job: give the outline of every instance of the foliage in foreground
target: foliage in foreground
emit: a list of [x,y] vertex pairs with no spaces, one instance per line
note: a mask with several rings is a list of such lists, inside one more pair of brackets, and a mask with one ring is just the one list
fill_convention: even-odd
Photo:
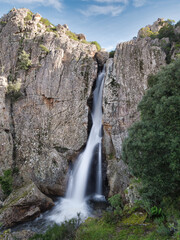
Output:
[[[107,240],[111,239],[116,240],[167,240],[174,239],[178,240],[180,236],[180,231],[178,230],[180,226],[179,223],[173,224],[175,223],[170,223],[166,222],[164,218],[160,218],[158,215],[151,218],[146,212],[139,204],[135,204],[132,208],[125,206],[123,212],[117,217],[117,212],[112,212],[108,216],[105,212],[102,218],[88,218],[78,229],[76,235],[75,240],[95,240],[93,239],[99,240],[103,239]],[[113,220],[116,218],[116,221]]]
[[180,240],[180,221],[178,220],[180,216],[180,212],[178,211],[178,207],[180,199],[172,199],[168,198],[163,200],[162,209],[156,206],[154,206],[149,209],[147,209],[145,202],[141,201],[137,201],[131,208],[129,205],[122,206],[122,200],[120,195],[117,194],[108,199],[110,206],[106,210],[101,217],[92,218],[88,218],[85,222],[79,225],[81,219],[73,219],[67,222],[67,221],[60,226],[56,225],[48,229],[46,233],[42,234],[37,234],[30,238],[30,240],[91,240],[110,240],[108,239],[117,240],[174,240]]
[[28,240],[66,240],[64,239],[70,240],[75,238],[75,236],[76,230],[80,223],[80,219],[78,218],[76,219],[72,219],[68,221],[66,221],[60,225],[60,226],[56,224],[52,227],[47,230],[44,234],[36,234]]
[[180,58],[177,61],[167,66],[155,76],[151,76],[150,84],[152,87],[147,92],[140,103],[138,108],[141,112],[141,120],[133,125],[130,129],[128,138],[124,141],[123,148],[123,159],[128,165],[132,174],[136,177],[141,179],[143,186],[141,194],[145,198],[156,204],[160,202],[166,196],[179,196],[180,192],[180,114]]

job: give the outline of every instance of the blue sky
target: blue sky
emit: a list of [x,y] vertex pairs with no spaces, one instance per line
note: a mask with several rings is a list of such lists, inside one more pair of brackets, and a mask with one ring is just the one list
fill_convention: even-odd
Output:
[[0,0],[0,16],[7,13],[11,9],[14,7],[18,8],[22,7],[29,8],[32,12],[41,14],[44,18],[48,18],[53,24],[67,24],[72,32],[85,34],[88,41],[96,41],[100,43],[101,47],[105,48],[108,50],[112,50],[116,47],[117,43],[131,40],[137,33],[140,28],[153,23],[157,18],[172,19],[176,21],[180,20],[180,0]]

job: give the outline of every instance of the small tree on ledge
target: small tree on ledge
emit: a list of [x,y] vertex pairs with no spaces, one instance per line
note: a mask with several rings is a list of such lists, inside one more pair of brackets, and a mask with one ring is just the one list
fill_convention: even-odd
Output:
[[24,70],[28,70],[31,65],[30,54],[26,53],[25,50],[22,50],[22,51],[19,57],[18,56],[19,64],[20,69]]

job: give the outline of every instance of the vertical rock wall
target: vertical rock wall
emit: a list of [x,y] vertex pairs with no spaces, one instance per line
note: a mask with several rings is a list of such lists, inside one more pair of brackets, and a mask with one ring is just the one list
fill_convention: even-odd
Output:
[[[44,193],[51,194],[57,194],[62,195],[66,188],[67,173],[70,161],[72,161],[86,142],[87,138],[88,112],[87,100],[91,93],[93,83],[97,76],[97,62],[93,59],[97,50],[95,45],[86,44],[70,39],[66,33],[68,31],[67,27],[59,26],[55,31],[52,25],[46,26],[41,20],[41,15],[34,15],[27,9],[14,9],[1,19],[0,30],[0,90],[1,94],[0,99],[0,124],[1,172],[6,169],[13,167],[18,168],[21,176],[18,186],[32,179]],[[19,82],[21,88],[10,94],[8,85]],[[26,59],[21,59],[23,49],[28,57],[31,63],[26,69],[21,65],[26,63]]]
[[127,168],[121,159],[122,144],[123,140],[127,135],[127,130],[133,123],[139,119],[139,113],[137,109],[138,104],[142,98],[147,88],[147,81],[148,75],[155,73],[164,65],[166,64],[165,60],[166,56],[165,54],[158,45],[158,40],[152,40],[149,38],[144,38],[118,44],[116,49],[114,59],[109,59],[106,65],[106,75],[104,89],[104,96],[103,103],[104,117],[103,121],[104,129],[104,147],[108,161],[107,174],[110,189],[109,196],[119,192],[123,193],[129,182],[129,176]]

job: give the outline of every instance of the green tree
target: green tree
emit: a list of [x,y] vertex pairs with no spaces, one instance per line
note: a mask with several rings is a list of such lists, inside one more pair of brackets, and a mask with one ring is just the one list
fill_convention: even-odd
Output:
[[165,196],[172,196],[180,194],[180,58],[177,61],[167,66],[161,71],[153,77],[151,76],[149,85],[152,86],[146,93],[139,105],[138,108],[141,112],[141,120],[133,125],[129,130],[129,135],[125,140],[123,146],[123,159],[129,166],[131,173],[135,176],[141,179],[143,186],[141,194],[144,198],[148,199],[152,202],[157,203]]
[[167,37],[171,40],[169,41],[173,41],[174,40],[176,36],[174,31],[174,27],[171,22],[169,22],[167,21],[165,25],[160,29],[158,34],[158,38],[161,39],[165,37],[167,38]]

